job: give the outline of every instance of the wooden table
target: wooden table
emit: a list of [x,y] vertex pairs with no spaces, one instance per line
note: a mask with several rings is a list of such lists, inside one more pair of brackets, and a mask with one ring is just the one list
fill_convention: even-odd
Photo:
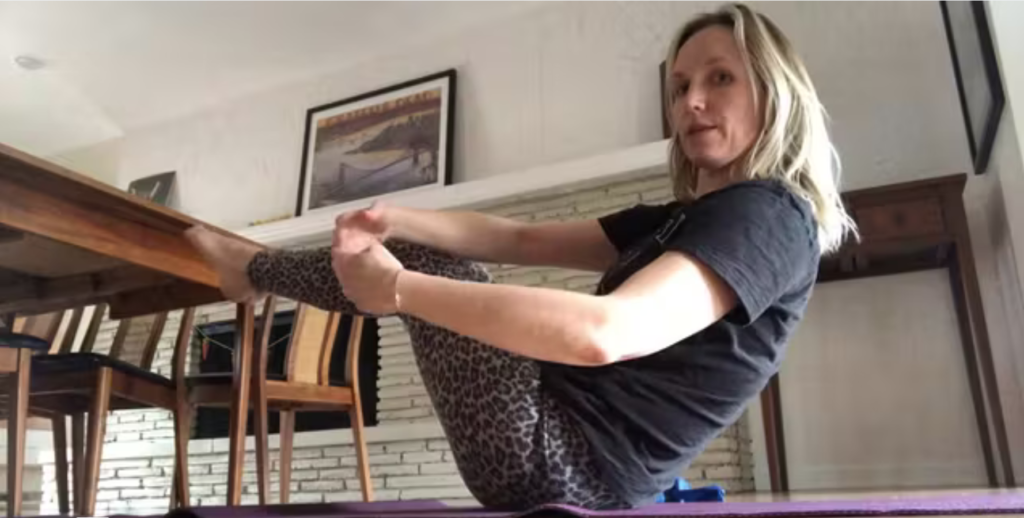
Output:
[[101,302],[110,303],[112,318],[122,318],[221,301],[218,278],[183,236],[183,231],[200,222],[172,210],[133,196],[105,184],[0,144],[0,314],[30,314]]
[[[0,316],[12,314],[30,315],[103,302],[109,304],[111,318],[120,319],[223,301],[217,276],[188,242],[182,232],[201,222],[9,147],[0,144]],[[249,387],[251,346],[241,348],[232,389],[230,466],[236,467],[228,478],[231,494],[240,494],[246,413]],[[252,339],[252,305],[239,305],[239,316]],[[11,442],[24,444],[23,426]],[[207,225],[210,229],[238,239],[244,238]],[[24,450],[16,445],[10,449],[12,456]],[[18,405],[26,404],[27,396],[18,396]]]
[[[848,211],[857,223],[861,237],[860,243],[849,241],[836,253],[822,260],[818,276],[819,282],[887,275],[939,268],[948,269],[975,416],[990,487],[1016,487],[1006,427],[1002,409],[963,199],[967,175],[960,174],[843,193],[843,199]],[[772,491],[788,491],[784,433],[778,375],[771,380],[761,397]]]

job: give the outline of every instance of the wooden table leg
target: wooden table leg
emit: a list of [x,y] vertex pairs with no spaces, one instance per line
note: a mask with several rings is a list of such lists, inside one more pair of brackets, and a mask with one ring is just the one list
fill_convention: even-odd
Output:
[[17,355],[18,360],[16,373],[10,381],[9,409],[8,413],[7,462],[7,516],[21,516],[25,439],[31,370],[31,359],[32,351],[28,349],[19,349]]
[[948,196],[948,203],[951,208],[949,222],[956,239],[955,257],[961,271],[959,276],[968,309],[973,332],[981,378],[986,393],[992,429],[994,433],[1003,475],[1003,484],[1008,487],[1016,487],[1011,452],[999,390],[978,278],[962,195],[958,193]]
[[234,367],[230,413],[229,438],[229,470],[227,504],[233,506],[240,505],[245,451],[246,427],[252,363],[251,359],[253,346],[253,323],[254,317],[252,304],[237,304],[237,326],[234,361]]
[[188,476],[188,445],[191,432],[190,419],[191,408],[186,399],[187,395],[179,394],[174,413],[175,435],[175,467],[173,484],[174,492],[174,499],[172,505],[176,502],[178,507],[187,507],[191,506]]
[[57,493],[59,510],[60,514],[65,515],[70,514],[69,495],[69,486],[68,484],[69,472],[67,452],[67,439],[66,420],[64,414],[51,419],[51,425],[53,436],[53,441],[55,464],[56,489]]
[[269,493],[269,462],[268,439],[268,416],[266,386],[266,379],[268,344],[274,318],[275,297],[269,295],[264,306],[258,344],[254,349],[252,384],[254,408],[254,435],[256,455],[256,462],[259,505],[266,505]]
[[85,456],[84,483],[81,489],[82,500],[77,512],[82,516],[94,516],[105,429],[110,399],[112,376],[112,370],[107,367],[101,367],[97,372],[95,388],[92,395],[92,403],[89,414],[87,443]]
[[81,515],[78,511],[83,500],[84,474],[85,430],[85,415],[82,413],[71,414],[71,438],[72,460],[72,500],[76,514]]
[[259,505],[266,505],[269,492],[269,457],[267,425],[268,416],[266,392],[263,387],[254,386],[255,407],[254,412],[254,432]]
[[781,398],[778,373],[770,379],[761,395],[762,417],[765,435],[770,484],[772,492],[789,492],[788,471],[786,461],[785,444],[781,405]]
[[290,496],[290,489],[291,471],[295,416],[294,411],[280,411],[279,417],[279,503],[284,504],[289,502]]
[[[350,386],[353,394],[353,403],[349,410],[350,419],[357,458],[357,469],[364,502],[372,502],[374,498],[374,489],[370,475],[369,462],[364,433],[364,426],[361,403],[361,397],[359,371],[359,347],[364,324],[364,318],[360,316],[353,316],[351,322],[351,328],[349,333],[346,378],[346,384]],[[332,324],[336,328],[338,324]]]
[[969,389],[971,394],[977,428],[989,486],[998,487],[999,485],[985,405],[984,390],[980,379],[976,355],[976,351],[968,308],[962,278],[962,273],[955,255],[950,262],[948,270],[963,354],[964,358]]
[[357,395],[354,399],[354,403],[349,412],[357,458],[357,465],[358,477],[360,481],[361,491],[364,502],[372,502],[374,499],[374,489],[370,474],[369,457],[365,441],[364,426],[361,410],[361,405]]
[[187,507],[191,505],[188,468],[188,447],[191,431],[192,406],[190,402],[189,388],[186,382],[186,357],[194,329],[195,309],[190,307],[183,310],[177,338],[172,358],[172,376],[175,386],[175,406],[173,415],[175,428],[175,458],[172,505],[179,507]]

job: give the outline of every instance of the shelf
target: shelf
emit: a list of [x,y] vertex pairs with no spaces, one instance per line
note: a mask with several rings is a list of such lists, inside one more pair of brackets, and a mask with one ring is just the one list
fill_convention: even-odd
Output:
[[427,209],[479,209],[493,206],[530,196],[561,194],[597,185],[647,176],[666,171],[668,139],[623,149],[608,153],[502,174],[487,178],[438,187],[398,193],[338,205],[299,217],[246,228],[235,232],[249,239],[272,247],[292,247],[328,242],[336,217],[345,212],[366,207],[375,199],[382,199],[393,205]]

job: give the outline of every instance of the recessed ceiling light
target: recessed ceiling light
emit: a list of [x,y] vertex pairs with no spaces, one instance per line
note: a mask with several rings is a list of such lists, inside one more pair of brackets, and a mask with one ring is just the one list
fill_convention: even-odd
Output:
[[21,68],[28,71],[33,71],[41,69],[45,67],[46,63],[40,59],[29,55],[19,55],[14,57],[14,63]]

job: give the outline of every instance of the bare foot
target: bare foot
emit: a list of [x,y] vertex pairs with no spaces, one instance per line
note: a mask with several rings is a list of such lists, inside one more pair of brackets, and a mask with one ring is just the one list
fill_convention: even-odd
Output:
[[259,246],[233,239],[200,226],[195,226],[185,232],[186,237],[200,253],[211,267],[217,272],[221,283],[221,290],[228,299],[237,302],[251,302],[257,299],[259,294],[248,278],[247,269],[249,263],[256,254],[262,250]]

